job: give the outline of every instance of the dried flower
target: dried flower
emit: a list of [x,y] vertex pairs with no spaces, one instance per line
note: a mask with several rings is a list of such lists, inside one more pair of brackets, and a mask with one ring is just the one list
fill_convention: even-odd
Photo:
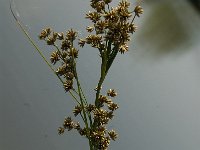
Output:
[[117,11],[119,11],[119,15],[121,20],[124,21],[128,19],[128,18],[132,16],[131,14],[132,13],[127,10],[128,9],[121,8]]
[[47,42],[46,40],[48,46],[49,45],[54,45],[54,44],[56,40],[56,38],[52,37],[48,37]]
[[64,50],[66,50],[70,48],[71,47],[71,43],[67,40],[63,40],[61,45],[61,49]]
[[68,129],[68,131],[72,130],[74,127],[73,121],[72,121],[71,117],[66,117],[68,118],[65,118],[63,125],[64,128],[67,129]]
[[90,12],[86,14],[86,18],[91,20],[91,21],[95,23],[100,20],[101,16],[98,12]]
[[105,12],[104,16],[105,20],[112,21],[110,22],[116,23],[119,19],[119,17],[117,13],[118,9],[116,8],[117,9],[112,8],[112,10],[108,12]]
[[125,45],[122,45],[119,47],[119,51],[123,54],[128,51],[128,45],[127,44],[123,44]]
[[82,128],[84,129],[80,129],[78,130],[80,135],[82,136],[86,136],[87,133],[86,128]]
[[78,50],[77,49],[73,47],[73,48],[70,49],[68,53],[69,56],[76,58],[78,58]]
[[65,51],[61,51],[63,52],[58,52],[60,53],[60,57],[62,57],[62,60],[66,60],[68,55],[69,54]]
[[109,131],[108,133],[111,139],[115,141],[118,136],[116,132],[113,130]]
[[109,110],[113,111],[119,108],[119,106],[115,103],[110,103],[108,106]]
[[66,90],[66,92],[73,88],[73,81],[71,80],[66,80],[63,85],[65,90]]
[[69,71],[69,73],[68,71],[65,75],[66,79],[71,80],[74,78],[74,74],[73,73]]
[[107,26],[107,22],[105,21],[101,21],[103,20],[99,21],[95,24],[95,29],[97,34],[103,34],[105,29]]
[[68,40],[71,41],[75,40],[75,39],[77,36],[77,32],[72,29],[67,31],[67,35],[66,35]]
[[83,39],[79,39],[79,42],[78,43],[80,47],[83,47],[85,45],[86,41]]
[[65,130],[63,127],[59,127],[58,130],[59,135],[64,133],[64,129]]
[[51,31],[51,29],[49,28],[45,28],[47,29],[43,29],[40,34],[39,37],[39,39],[42,39],[40,40],[44,39],[50,35]]
[[80,127],[80,124],[78,122],[74,124],[74,129],[78,130],[82,129]]
[[103,125],[108,123],[109,119],[107,116],[108,113],[109,112],[101,108],[100,109],[96,109],[93,111],[94,115],[94,119],[95,121],[100,123],[100,125]]
[[143,14],[143,10],[141,6],[136,6],[134,10],[135,13],[139,18],[141,13],[142,14]]
[[113,89],[109,89],[107,92],[107,95],[113,97],[117,96],[117,92]]
[[99,99],[100,104],[101,102],[102,104],[107,102],[107,97],[102,95],[100,95],[98,101]]
[[107,113],[107,117],[110,119],[112,119],[114,116],[113,111],[111,111]]
[[135,32],[137,28],[138,27],[133,24],[130,24],[128,27],[128,32],[131,33]]
[[86,42],[87,44],[91,44],[92,47],[94,47],[98,48],[101,44],[102,36],[98,35],[88,35],[86,38]]
[[91,32],[95,29],[93,28],[95,27],[89,26],[86,28],[87,32]]
[[129,2],[126,0],[121,0],[123,1],[119,2],[119,7],[126,8],[128,8],[130,6],[130,2]]
[[63,32],[61,33],[57,33],[57,37],[59,40],[63,40],[64,38],[64,33]]
[[75,106],[75,107],[73,111],[74,115],[76,116],[81,113],[82,109],[83,108],[79,105]]
[[90,104],[86,107],[86,108],[88,112],[89,112],[93,111],[96,107],[94,105]]
[[61,76],[65,74],[66,72],[66,64],[62,64],[64,65],[58,67],[56,71],[57,74]]
[[96,8],[97,12],[101,12],[105,10],[105,3],[106,2],[100,1],[97,3],[97,7]]
[[57,39],[58,33],[57,32],[53,32],[53,36],[52,34],[53,39]]
[[56,62],[60,60],[59,57],[59,52],[57,51],[53,51],[55,52],[52,52],[50,59],[51,63],[55,64]]

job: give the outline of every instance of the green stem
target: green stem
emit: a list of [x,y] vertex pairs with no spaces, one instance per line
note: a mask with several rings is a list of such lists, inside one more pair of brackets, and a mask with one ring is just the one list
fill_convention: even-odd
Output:
[[[87,113],[90,123],[90,128],[92,125],[92,118],[90,112],[87,111]],[[87,100],[81,87],[80,85],[80,89],[84,99],[86,105],[88,106]]]
[[[111,46],[108,46],[107,49],[107,51],[104,51],[102,57],[101,71],[101,75],[98,83],[96,95],[95,104],[96,107],[99,108],[99,104],[98,99],[100,94],[101,88],[102,85],[108,72],[108,71],[110,68],[118,52],[118,46],[115,46],[111,52]],[[93,128],[96,128],[98,126],[98,122],[94,122],[93,124]],[[109,51],[109,56],[107,55],[108,53]]]
[[[79,96],[81,105],[82,107],[83,115],[84,119],[83,120],[85,124],[87,131],[87,135],[89,132],[89,128],[87,119],[85,107],[83,97],[82,99],[81,87],[78,77],[76,69],[76,63],[73,53],[72,49],[73,45],[73,43],[71,40],[72,45],[70,49],[72,51],[72,55],[74,70],[73,68],[75,78],[77,83],[78,91]],[[89,135],[88,138],[90,141]]]
[[103,83],[106,76],[106,72],[107,62],[107,52],[105,49],[102,54],[103,54],[102,57],[101,71],[101,75],[98,83],[97,89],[95,102],[95,106],[98,108],[99,107],[98,104],[99,106],[98,102],[99,94],[100,96],[101,87]]
[[94,150],[93,147],[91,140],[89,138],[89,144],[90,150]]
[[73,95],[73,93],[69,90],[70,95],[74,98],[76,102],[80,105],[80,103],[77,98]]
[[132,24],[135,19],[136,15],[136,12],[135,14],[130,24]]
[[113,49],[111,54],[110,55],[110,56],[106,65],[107,65],[106,69],[106,73],[107,75],[108,71],[110,68],[112,64],[118,53],[118,47],[120,46],[116,45]]
[[[86,104],[87,102],[87,101],[85,97],[84,93],[81,87],[78,77],[76,69],[76,61],[74,59],[73,53],[72,55],[74,66],[74,72],[75,78],[77,82],[78,92],[82,108],[83,114],[83,116],[81,115],[86,127],[87,131],[87,136],[88,134],[87,138],[88,136],[90,150],[94,150],[93,147],[92,142],[89,135],[89,129],[88,122],[87,118],[86,113],[84,102],[84,100],[85,99]],[[88,117],[90,121],[90,126],[92,126],[92,121],[90,113],[87,113]],[[82,98],[82,94],[83,96]],[[84,97],[84,98],[83,100],[83,97]]]
[[88,124],[86,115],[85,106],[83,102],[83,100],[80,88],[80,84],[77,76],[76,78],[78,89],[79,96],[81,104],[84,117],[85,122],[84,120],[87,130],[88,128]]

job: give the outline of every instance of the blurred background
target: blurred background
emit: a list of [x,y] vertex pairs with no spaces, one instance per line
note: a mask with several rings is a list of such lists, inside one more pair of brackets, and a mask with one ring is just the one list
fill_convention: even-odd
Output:
[[[103,92],[110,88],[115,88],[118,92],[119,96],[114,99],[120,107],[111,123],[107,126],[110,129],[114,128],[119,134],[119,139],[115,142],[111,142],[110,150],[198,150],[200,147],[200,29],[200,2],[197,0],[142,0],[140,3],[144,9],[144,13],[141,17],[136,19],[136,23],[138,30],[133,35],[130,45],[129,51],[123,55],[118,55],[108,75],[103,88]],[[30,43],[17,25],[9,9],[9,0],[0,0],[0,149],[3,150],[72,150],[89,150],[87,140],[79,136],[75,131],[67,132],[62,136],[57,135],[57,129],[62,123],[65,116],[73,115],[72,110],[75,104],[69,94],[65,93],[59,81],[51,71]],[[17,17],[22,21],[29,33],[38,45],[44,52],[47,57],[52,48],[46,46],[43,42],[38,40],[37,36],[42,28],[49,26],[59,32],[72,28],[77,29],[81,37],[86,36],[85,27],[90,24],[89,20],[84,19],[84,14],[90,10],[89,1],[77,0],[59,0],[55,1],[51,0],[15,0],[12,7]],[[80,50],[78,62],[78,70],[82,85],[89,100],[94,100],[94,87],[96,87],[99,76],[100,62],[98,54],[96,50],[86,46]],[[117,4],[118,0],[113,2],[114,7]],[[137,4],[137,2],[132,0],[132,5]]]

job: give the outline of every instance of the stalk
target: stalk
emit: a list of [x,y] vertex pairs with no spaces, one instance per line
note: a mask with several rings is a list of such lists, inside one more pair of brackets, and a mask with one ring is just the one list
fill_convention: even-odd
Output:
[[98,99],[100,94],[101,88],[102,85],[106,76],[107,62],[107,51],[106,50],[101,54],[103,54],[102,59],[101,70],[101,74],[98,84],[97,89],[95,102],[95,106],[98,108],[99,107],[98,104]]

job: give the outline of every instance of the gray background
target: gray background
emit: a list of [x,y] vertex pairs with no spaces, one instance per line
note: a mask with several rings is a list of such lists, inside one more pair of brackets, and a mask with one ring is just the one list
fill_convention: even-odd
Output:
[[[106,79],[103,92],[110,88],[114,88],[118,90],[119,96],[114,100],[119,104],[120,108],[116,113],[115,117],[109,125],[109,129],[115,128],[119,134],[119,139],[115,142],[111,142],[110,149],[115,150],[200,150],[200,144],[200,41],[200,15],[186,0],[165,0],[159,1],[147,0],[143,0],[142,4],[145,11],[144,15],[139,19],[137,19],[138,30],[134,35],[130,44],[129,52],[124,55],[118,55]],[[59,81],[50,70],[26,38],[15,22],[10,12],[8,0],[0,0],[0,117],[0,150],[7,150],[88,150],[87,140],[81,137],[74,131],[68,132],[62,136],[57,135],[57,129],[62,123],[65,116],[72,115],[71,109],[74,105],[74,101],[71,98],[68,93],[65,93]],[[89,20],[84,20],[84,15],[89,9],[89,0],[59,0],[55,1],[51,0],[16,0],[15,3],[21,19],[25,25],[30,34],[47,56],[52,49],[37,39],[37,35],[43,27],[50,26],[57,31],[64,31],[72,27],[79,31],[80,37],[85,36],[84,28],[89,24]],[[87,97],[92,100],[94,96],[93,90],[97,83],[99,76],[99,58],[96,50],[87,46],[83,49],[80,49],[80,55],[78,63],[78,67],[82,85],[84,87]]]

